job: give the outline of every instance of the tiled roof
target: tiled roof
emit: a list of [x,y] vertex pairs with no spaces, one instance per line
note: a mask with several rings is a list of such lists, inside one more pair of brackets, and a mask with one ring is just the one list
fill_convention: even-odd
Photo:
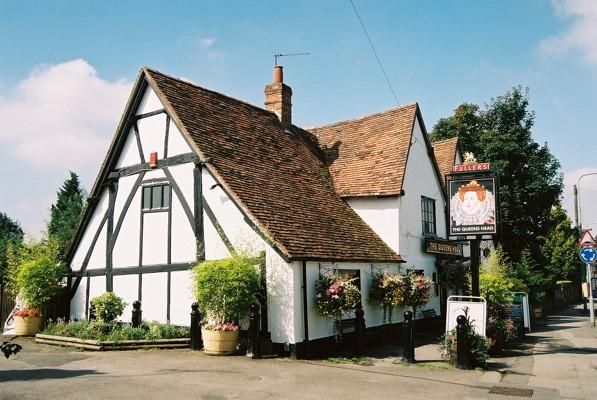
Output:
[[445,181],[445,176],[450,173],[454,164],[458,147],[458,137],[437,141],[432,143],[435,156],[441,174]]
[[274,244],[290,259],[350,260],[371,261],[403,261],[334,191],[326,165],[317,154],[319,150],[309,139],[309,134],[294,126],[285,130],[275,114],[243,102],[171,77],[150,69],[144,69],[152,86],[185,135],[190,139],[200,157],[208,162],[207,167],[216,177],[243,211]]
[[308,129],[313,134],[317,137],[321,148],[323,149],[336,191],[341,197],[362,196],[401,195],[402,186],[407,162],[413,127],[418,108],[417,104],[410,104],[402,107],[356,119]]

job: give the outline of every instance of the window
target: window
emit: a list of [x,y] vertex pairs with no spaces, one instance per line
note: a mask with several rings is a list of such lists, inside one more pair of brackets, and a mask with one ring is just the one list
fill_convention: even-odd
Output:
[[422,226],[422,230],[424,235],[436,235],[435,205],[435,200],[422,196],[421,199]]
[[165,183],[143,186],[142,199],[142,208],[144,211],[151,210],[167,210],[170,205],[170,184]]

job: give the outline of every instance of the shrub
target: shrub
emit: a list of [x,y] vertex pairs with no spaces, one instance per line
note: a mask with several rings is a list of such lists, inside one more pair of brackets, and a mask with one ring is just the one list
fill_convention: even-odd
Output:
[[256,295],[259,289],[259,275],[254,260],[248,257],[238,255],[222,260],[206,261],[196,266],[193,271],[196,297],[204,317],[204,324],[210,324],[237,323],[248,315],[250,305],[257,301]]
[[[484,336],[476,334],[473,329],[468,328],[467,335],[469,343],[469,356],[472,364],[471,368],[485,368],[486,363],[488,356],[489,343]],[[457,364],[457,338],[456,329],[453,329],[445,334],[440,345],[440,349],[443,359],[453,365]]]
[[117,317],[121,315],[127,303],[124,302],[122,298],[118,297],[115,293],[111,292],[106,292],[99,296],[95,297],[91,300],[91,304],[95,307],[95,314],[98,320],[105,322],[109,322],[114,321]]
[[189,338],[189,328],[163,324],[154,321],[148,322],[144,322],[140,327],[134,328],[129,324],[124,324],[113,322],[105,322],[97,320],[92,322],[80,321],[66,323],[61,321],[49,324],[47,328],[41,333],[49,335],[72,337],[86,340],[107,341],[171,339],[176,338]]
[[42,255],[37,258],[25,262],[19,266],[15,272],[15,283],[19,293],[30,308],[39,308],[50,303],[63,287],[60,281],[65,277],[67,270],[65,266],[57,262],[49,256]]

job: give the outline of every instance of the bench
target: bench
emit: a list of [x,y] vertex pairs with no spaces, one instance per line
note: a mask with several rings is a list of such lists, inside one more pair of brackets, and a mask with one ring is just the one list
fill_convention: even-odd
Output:
[[421,312],[423,316],[423,318],[428,319],[436,318],[438,316],[435,310],[436,309],[430,309],[426,310],[422,310]]

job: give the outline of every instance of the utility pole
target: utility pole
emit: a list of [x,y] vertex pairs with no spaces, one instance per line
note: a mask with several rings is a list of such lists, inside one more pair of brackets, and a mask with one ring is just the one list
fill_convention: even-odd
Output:
[[574,186],[573,184],[574,204],[574,208],[575,226],[579,229],[579,233],[581,231],[581,227],[579,225],[578,203],[578,189],[576,183]]

